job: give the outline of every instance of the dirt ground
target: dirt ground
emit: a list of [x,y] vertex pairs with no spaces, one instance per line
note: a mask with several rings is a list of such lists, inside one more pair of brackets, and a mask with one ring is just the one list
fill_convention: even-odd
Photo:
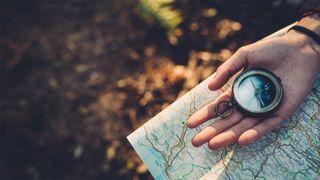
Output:
[[167,32],[156,23],[147,22],[140,16],[137,7],[139,1],[119,0],[90,0],[70,0],[61,2],[33,0],[26,1],[14,0],[1,0],[0,5],[0,147],[0,179],[142,179],[151,179],[151,176],[126,139],[127,135],[215,71],[218,66],[240,47],[253,42],[294,21],[300,5],[283,0],[261,1],[246,0],[235,1],[176,1],[173,6],[181,11],[183,22],[173,31],[174,39],[168,39]]

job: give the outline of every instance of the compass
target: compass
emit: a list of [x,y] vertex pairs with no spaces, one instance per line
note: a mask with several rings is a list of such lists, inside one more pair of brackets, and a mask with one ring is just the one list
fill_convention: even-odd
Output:
[[[275,111],[279,106],[283,97],[283,87],[280,78],[273,73],[267,70],[263,69],[251,69],[243,72],[237,76],[233,82],[232,87],[232,101],[223,101],[218,104],[215,109],[218,116],[222,117],[226,117],[232,114],[232,107],[234,106],[245,114],[252,116],[262,116],[267,115]],[[230,107],[226,112],[220,112],[220,108],[222,105],[226,105]]]

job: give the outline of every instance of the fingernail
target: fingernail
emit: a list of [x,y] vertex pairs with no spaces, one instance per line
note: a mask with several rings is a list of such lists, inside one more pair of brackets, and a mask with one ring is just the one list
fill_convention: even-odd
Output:
[[194,147],[198,147],[198,144],[192,141],[191,143]]
[[192,122],[191,124],[188,120],[187,125],[188,128],[193,128]]
[[209,148],[212,150],[217,150],[221,148],[221,146],[213,141],[210,141],[208,144]]
[[187,121],[187,127],[192,128],[193,126],[192,127],[193,122],[192,124],[193,119],[192,121],[192,115]]
[[194,147],[199,147],[201,144],[198,142],[194,140],[194,137],[191,142]]
[[215,84],[211,81],[208,85],[208,89],[212,90],[216,90]]

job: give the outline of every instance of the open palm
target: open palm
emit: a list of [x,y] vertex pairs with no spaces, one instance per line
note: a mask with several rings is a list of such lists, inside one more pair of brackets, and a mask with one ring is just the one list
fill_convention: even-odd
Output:
[[[282,122],[290,117],[300,105],[312,87],[313,82],[320,71],[319,51],[315,49],[311,40],[300,34],[295,32],[290,32],[286,36],[263,41],[240,48],[232,57],[219,67],[214,78],[209,84],[209,89],[216,90],[223,86],[231,77],[242,69],[259,68],[264,68],[271,71],[281,78],[284,90],[284,95],[282,103],[277,111],[267,116],[261,117],[252,117],[244,114],[235,108],[230,116],[217,121],[202,130],[193,138],[192,143],[196,147],[208,142],[209,147],[213,150],[218,149],[237,141],[241,145],[246,145],[256,140],[260,137],[270,132]],[[222,101],[231,99],[231,87],[216,99],[202,108],[190,117],[188,121],[188,127],[194,128],[211,119],[217,116],[214,109],[217,104]]]

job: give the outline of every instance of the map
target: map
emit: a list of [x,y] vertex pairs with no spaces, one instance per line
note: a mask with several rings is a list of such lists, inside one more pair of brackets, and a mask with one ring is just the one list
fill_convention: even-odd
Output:
[[[210,91],[207,87],[209,80],[215,76],[212,75],[198,85],[132,133],[127,138],[140,157],[146,165],[155,179],[240,179],[320,179],[320,74],[315,82],[312,90],[306,98],[301,106],[294,114],[291,118],[285,121],[275,130],[254,143],[244,147],[241,147],[236,144],[231,145],[223,149],[215,151],[210,150],[206,145],[196,148],[191,143],[192,137],[204,127],[218,119],[213,119],[197,128],[193,129],[189,129],[186,125],[187,119],[196,111],[219,96],[223,91]],[[285,29],[278,32],[271,36],[280,36]]]

